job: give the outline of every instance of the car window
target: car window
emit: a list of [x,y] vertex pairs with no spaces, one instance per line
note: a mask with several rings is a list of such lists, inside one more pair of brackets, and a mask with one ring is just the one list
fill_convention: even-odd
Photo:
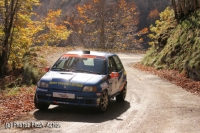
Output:
[[79,72],[81,71],[82,72],[87,72],[92,73],[103,74],[107,73],[105,71],[106,69],[105,68],[106,64],[105,66],[105,61],[104,59],[94,58],[89,58],[73,57],[67,57],[69,58],[64,57],[66,58],[61,58],[54,64],[52,68],[54,68],[51,70],[58,70],[56,71],[61,70],[66,70],[70,71],[71,70]]
[[123,70],[124,69],[122,64],[121,61],[118,56],[113,56],[113,58],[115,62],[117,67],[117,71],[119,72]]
[[113,72],[116,72],[117,70],[117,68],[113,58],[111,57],[109,57],[108,68],[108,70],[109,74]]

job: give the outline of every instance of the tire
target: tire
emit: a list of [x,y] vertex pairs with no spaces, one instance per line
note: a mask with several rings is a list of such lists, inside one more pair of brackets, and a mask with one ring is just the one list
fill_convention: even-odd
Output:
[[35,94],[34,101],[35,107],[40,110],[47,110],[50,104],[40,103],[38,103],[36,99],[36,95]]
[[99,106],[98,111],[101,113],[103,113],[107,110],[109,102],[109,99],[107,91],[104,91],[102,94]]
[[125,99],[127,91],[127,84],[123,89],[120,94],[116,96],[116,101],[125,101]]

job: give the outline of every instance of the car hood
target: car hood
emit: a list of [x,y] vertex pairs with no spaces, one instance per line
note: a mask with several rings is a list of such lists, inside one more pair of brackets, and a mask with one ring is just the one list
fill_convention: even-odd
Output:
[[65,72],[61,72],[49,71],[42,77],[40,81],[47,82],[49,83],[49,87],[52,88],[62,88],[68,86],[81,88],[86,85],[92,86],[98,84],[101,80],[101,79],[105,77],[105,75],[101,75],[86,73],[79,73]]

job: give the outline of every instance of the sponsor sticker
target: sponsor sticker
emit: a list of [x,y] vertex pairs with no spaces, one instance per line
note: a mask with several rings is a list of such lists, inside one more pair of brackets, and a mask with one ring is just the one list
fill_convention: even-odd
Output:
[[83,84],[76,83],[64,82],[52,82],[52,81],[48,83],[51,85],[56,85],[54,84],[59,85],[61,85],[65,86],[66,89],[66,86],[70,86],[83,87]]
[[100,84],[101,88],[104,89],[108,87],[108,84],[106,82],[102,82],[104,83]]

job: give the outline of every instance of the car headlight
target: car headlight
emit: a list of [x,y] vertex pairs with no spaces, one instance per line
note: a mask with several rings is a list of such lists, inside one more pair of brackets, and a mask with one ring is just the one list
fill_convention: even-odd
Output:
[[41,82],[39,81],[37,85],[39,87],[44,88],[48,88],[49,86],[50,85],[46,82]]
[[84,86],[83,88],[83,92],[96,92],[97,90],[96,86]]

